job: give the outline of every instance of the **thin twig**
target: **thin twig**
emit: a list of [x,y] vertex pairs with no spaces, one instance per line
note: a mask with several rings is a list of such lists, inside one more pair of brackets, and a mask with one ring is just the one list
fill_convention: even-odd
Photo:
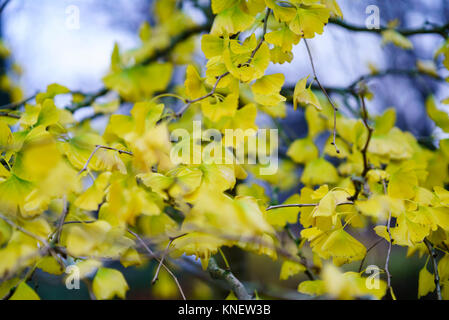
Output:
[[434,247],[430,241],[426,238],[425,237],[424,242],[426,245],[429,252],[429,255],[431,259],[434,270],[434,280],[436,287],[437,296],[438,300],[442,300],[442,296],[441,289],[440,280],[437,261],[436,259],[437,255],[435,251]]
[[304,39],[304,41],[307,51],[311,65],[314,77],[314,79],[317,83],[323,93],[324,94],[331,105],[333,109],[334,126],[333,127],[333,139],[332,146],[333,144],[337,153],[341,153],[336,144],[336,135],[337,119],[337,115],[338,109],[334,103],[333,102],[326,90],[322,85],[318,78],[315,67],[312,54],[306,39]]
[[361,272],[365,261],[369,252],[376,247],[379,243],[383,241],[384,239],[381,238],[370,247],[367,250],[364,257],[361,262],[358,270],[359,274]]
[[[270,210],[286,208],[299,207],[299,208],[304,207],[315,207],[319,206],[319,203],[314,203],[312,204],[289,204],[277,205],[271,206],[266,209],[266,211],[270,211]],[[355,203],[351,201],[347,201],[349,202],[344,202],[336,204],[337,206],[346,205],[352,205]]]
[[155,254],[147,245],[143,239],[136,233],[129,229],[127,231],[131,234],[138,239],[138,240],[142,245],[146,251],[150,254],[151,258],[152,258],[156,259],[169,274],[172,277],[176,284],[182,296],[183,300],[186,300],[186,298],[182,288],[177,278],[173,273]]
[[63,201],[63,211],[60,218],[58,222],[57,229],[54,239],[55,239],[55,243],[59,243],[62,232],[63,227],[65,223],[65,220],[67,216],[68,212],[68,207],[67,198],[64,194]]

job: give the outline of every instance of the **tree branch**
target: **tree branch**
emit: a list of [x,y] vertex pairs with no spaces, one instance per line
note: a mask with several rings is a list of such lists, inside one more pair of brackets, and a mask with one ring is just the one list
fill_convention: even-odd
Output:
[[437,255],[435,251],[434,247],[430,241],[426,238],[423,240],[427,247],[432,263],[434,270],[434,281],[436,286],[437,296],[438,300],[442,300],[442,298],[440,280],[437,261],[436,259]]
[[[320,204],[319,203],[315,203],[313,204],[291,204],[277,205],[271,206],[266,209],[266,211],[270,211],[270,210],[286,208],[299,207],[299,208],[304,207],[316,207]],[[355,203],[351,201],[349,201],[347,202],[338,203],[337,206],[346,205],[352,205]]]
[[211,257],[209,260],[207,269],[212,278],[222,280],[226,282],[230,288],[234,293],[239,300],[252,300],[252,297],[248,293],[246,289],[242,283],[236,278],[232,272],[223,269],[219,267],[215,259]]
[[[446,38],[449,30],[449,23],[442,26],[436,27],[429,29],[427,29],[424,27],[416,29],[393,29],[404,36],[410,36],[424,34],[438,34]],[[340,19],[329,18],[329,23],[334,25],[339,26],[348,30],[358,32],[366,32],[380,34],[385,31],[390,30],[389,28],[383,27],[376,29],[368,29],[368,28],[348,23]]]

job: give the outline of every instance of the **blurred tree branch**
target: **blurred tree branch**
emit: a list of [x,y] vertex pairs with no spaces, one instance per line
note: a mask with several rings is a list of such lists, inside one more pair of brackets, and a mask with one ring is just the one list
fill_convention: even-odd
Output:
[[[438,34],[446,38],[449,32],[449,23],[442,26],[435,26],[432,28],[427,28],[424,26],[420,28],[414,29],[393,29],[404,36],[410,36],[422,34]],[[360,32],[367,32],[380,34],[385,31],[390,29],[386,27],[382,27],[378,29],[368,29],[368,28],[348,23],[340,19],[330,19],[329,24],[337,25],[351,31]]]

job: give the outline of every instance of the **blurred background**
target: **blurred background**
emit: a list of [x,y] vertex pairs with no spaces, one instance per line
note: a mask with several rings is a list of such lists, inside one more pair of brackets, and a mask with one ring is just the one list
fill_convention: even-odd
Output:
[[[1,72],[9,72],[13,69],[12,60],[23,72],[14,76],[25,97],[30,96],[54,82],[62,84],[74,91],[93,92],[102,88],[102,77],[108,72],[113,45],[118,42],[122,50],[131,49],[139,45],[138,28],[145,21],[152,23],[152,0],[10,0],[1,15],[1,36],[6,47],[11,51],[12,59],[0,61]],[[375,66],[379,70],[415,70],[417,60],[432,60],[435,51],[443,42],[441,35],[416,35],[409,38],[413,43],[415,50],[403,50],[390,44],[383,46],[381,37],[375,33],[353,32],[332,23],[326,27],[324,34],[309,41],[319,77],[325,87],[346,87],[362,76],[370,73],[370,66]],[[439,102],[449,96],[448,83],[423,76],[413,77],[398,74],[379,77],[368,82],[376,97],[367,105],[371,114],[380,114],[385,108],[394,107],[397,111],[397,127],[410,131],[421,141],[436,141],[443,136],[426,117],[424,102],[428,94],[434,94]],[[391,20],[398,19],[400,28],[420,28],[426,25],[443,25],[449,21],[449,0],[397,0],[393,1],[371,0],[338,0],[346,22],[363,27],[367,18],[366,8],[370,5],[377,5],[380,9],[381,26],[386,26]],[[264,257],[243,255],[238,249],[224,251],[230,258],[233,270],[240,278],[259,292],[261,296],[298,299],[305,297],[295,292],[301,276],[285,281],[278,281],[280,265]],[[132,299],[163,298],[179,298],[175,284],[162,272],[160,281],[154,286],[150,286],[155,264],[151,262],[142,267],[127,270],[125,274],[131,289],[127,296]],[[406,249],[396,248],[392,255],[391,270],[396,295],[401,299],[416,298],[418,273],[425,261],[416,257],[405,262]],[[229,292],[210,285],[208,275],[200,270],[199,265],[186,258],[182,273],[178,274],[188,296],[196,299],[215,298],[225,298]],[[81,299],[88,298],[87,290],[69,291],[62,285],[61,278],[39,273],[35,278],[40,287],[36,289],[42,298],[53,299]],[[295,58],[291,64],[271,65],[269,72],[283,72],[286,77],[286,85],[292,86],[300,79],[312,73],[303,42],[294,49]],[[307,128],[302,111],[293,112],[293,108],[288,108],[288,117],[280,122],[291,140],[306,136]],[[203,12],[194,6],[193,1],[182,1],[183,9],[191,15],[198,24],[204,23],[207,19]],[[366,264],[383,264],[386,243],[382,243],[369,254]],[[76,10],[79,14],[79,25],[71,25],[67,19]],[[449,76],[440,61],[439,72],[443,78]],[[367,236],[364,244],[368,247],[377,240]],[[205,63],[205,59],[199,50],[197,60]],[[1,104],[11,98],[0,94]],[[290,289],[280,294],[276,286]],[[298,189],[280,195],[281,200]],[[183,81],[184,73],[178,71],[179,82]],[[269,282],[274,284],[268,288],[259,285]],[[208,1],[198,1],[204,5]]]

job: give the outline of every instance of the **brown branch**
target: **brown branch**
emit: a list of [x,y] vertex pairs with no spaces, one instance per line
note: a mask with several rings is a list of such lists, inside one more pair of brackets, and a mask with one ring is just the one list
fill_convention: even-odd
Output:
[[211,257],[209,260],[207,269],[212,278],[222,280],[226,282],[235,295],[239,300],[252,300],[251,295],[247,291],[244,285],[237,279],[233,273],[228,270],[225,270],[219,267],[215,259]]
[[334,124],[333,129],[333,140],[332,144],[335,148],[337,153],[341,153],[337,146],[336,143],[336,135],[337,119],[337,115],[338,109],[334,103],[333,102],[326,90],[321,84],[321,83],[318,78],[315,67],[312,54],[306,39],[304,39],[304,41],[307,51],[311,65],[314,77],[314,79],[317,83],[319,87],[324,94],[331,105],[333,109]]
[[[445,25],[432,28],[433,29],[427,29],[424,27],[416,29],[393,29],[404,36],[408,36],[430,34],[438,34],[444,37],[447,37],[449,29],[449,23],[445,24]],[[390,29],[385,27],[381,27],[377,29],[369,29],[364,27],[358,26],[345,22],[340,19],[329,19],[329,24],[337,25],[351,31],[375,33],[380,34],[385,31],[390,30]]]
[[441,289],[440,280],[437,261],[436,259],[437,255],[435,251],[434,247],[430,241],[426,238],[423,240],[427,247],[432,263],[434,271],[434,280],[436,287],[437,296],[438,300],[442,300],[442,296]]

